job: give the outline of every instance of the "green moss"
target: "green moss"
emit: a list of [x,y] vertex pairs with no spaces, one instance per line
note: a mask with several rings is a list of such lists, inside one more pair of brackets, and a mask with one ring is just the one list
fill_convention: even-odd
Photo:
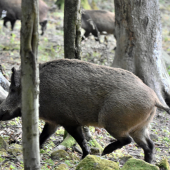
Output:
[[0,150],[3,151],[8,149],[8,145],[6,141],[1,137],[0,138]]
[[60,129],[56,131],[56,134],[60,135],[64,135],[64,129]]
[[63,163],[61,164],[54,169],[56,170],[69,170],[68,166],[65,164]]
[[148,163],[142,160],[131,158],[124,164],[124,165],[122,169],[120,170],[133,170],[131,169],[136,170],[158,170],[160,169],[156,166]]
[[51,153],[51,159],[55,159],[59,160],[62,159],[66,160],[70,160],[70,156],[69,155],[66,151],[62,150],[58,150]]
[[66,147],[67,148],[69,148],[73,146],[76,142],[74,138],[70,135],[68,134],[61,144],[59,145],[62,145]]
[[[8,156],[7,152],[5,151],[0,151],[0,156]],[[0,162],[1,162],[1,161],[0,160]]]
[[156,165],[160,168],[166,170],[170,170],[170,168],[167,158],[163,159],[159,164]]
[[80,159],[74,152],[72,153],[68,153],[71,160],[76,160],[80,161]]
[[78,165],[76,168],[76,170],[119,170],[119,168],[118,164],[112,161],[104,159],[100,157],[92,155],[89,155],[83,159]]
[[10,145],[10,148],[8,150],[8,152],[14,155],[15,156],[20,155],[18,154],[22,154],[22,146],[18,144],[14,144]]
[[88,142],[90,143],[94,146],[92,147],[95,147],[99,149],[101,154],[103,150],[103,149],[99,143],[93,138]]

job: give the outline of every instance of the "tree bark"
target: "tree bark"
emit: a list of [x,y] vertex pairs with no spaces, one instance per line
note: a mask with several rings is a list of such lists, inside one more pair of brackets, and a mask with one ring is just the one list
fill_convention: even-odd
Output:
[[21,74],[22,97],[22,120],[23,124],[22,128],[23,136],[22,134],[23,145],[24,167],[24,169],[29,170],[40,170],[39,142],[39,133],[38,129],[39,111],[39,73],[37,60],[38,48],[38,42],[39,38],[38,27],[39,19],[38,0],[22,0],[22,14],[21,37]]
[[81,39],[81,22],[80,5],[81,0],[65,0],[64,15],[64,52],[65,58],[74,59],[81,59],[80,53],[81,51],[80,43]]
[[[81,39],[81,23],[80,4],[80,0],[75,0],[69,1],[71,0],[65,0],[64,17],[64,50],[65,58],[74,59],[81,59],[81,49],[80,45]],[[66,135],[63,142],[59,145],[62,145],[66,147],[73,145],[75,141],[72,136],[71,136],[67,134],[69,133],[65,132]],[[86,138],[88,140],[92,139],[96,144],[96,146],[100,146],[95,139],[92,138],[88,127],[82,127]]]
[[0,104],[5,100],[8,94],[10,84],[8,80],[3,76],[1,64],[0,67]]
[[137,1],[129,0],[115,0],[115,31],[117,42],[117,46],[115,56],[112,67],[119,67],[128,70],[132,72],[142,79],[145,84],[146,84],[154,90],[163,104],[166,105],[166,104],[170,106],[170,79],[163,61],[161,58],[161,51],[162,45],[161,28],[159,6],[159,0],[135,0]]
[[[81,0],[81,7],[84,9],[90,10],[91,8],[89,4],[88,0]],[[64,0],[57,0],[55,3],[58,7],[60,9],[64,10]]]

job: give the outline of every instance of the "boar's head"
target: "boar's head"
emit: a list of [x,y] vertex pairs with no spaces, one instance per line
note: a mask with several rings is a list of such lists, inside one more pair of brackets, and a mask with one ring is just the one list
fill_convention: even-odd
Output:
[[9,93],[7,97],[0,106],[0,120],[9,120],[15,117],[20,116],[21,116],[21,86],[20,71],[16,71],[15,67],[14,69],[13,67],[12,69],[11,84],[9,88]]

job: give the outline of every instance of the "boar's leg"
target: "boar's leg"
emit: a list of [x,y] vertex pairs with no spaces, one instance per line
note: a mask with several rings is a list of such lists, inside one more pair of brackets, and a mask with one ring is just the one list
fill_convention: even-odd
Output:
[[11,30],[13,31],[15,24],[16,20],[10,20],[11,24]]
[[81,126],[64,126],[65,130],[75,139],[80,146],[83,152],[82,159],[87,156],[90,152],[90,151],[87,145],[87,142],[83,133],[82,128]]
[[86,30],[83,36],[82,37],[82,41],[87,37],[89,36],[90,32]]
[[13,20],[6,17],[4,19],[4,24],[3,22],[4,27],[8,28],[7,27],[7,22],[10,21],[11,25],[11,30],[13,31],[15,24],[16,20],[14,18]]
[[154,145],[152,141],[149,136],[149,134],[147,130],[148,129],[143,128],[143,129],[136,131],[134,132],[136,133],[131,134],[131,135],[134,140],[144,151],[144,160],[149,163],[151,163],[152,159],[153,159],[153,155]]
[[3,26],[7,28],[7,22],[10,20],[6,19],[6,16],[4,19]]
[[95,29],[93,29],[92,34],[95,38],[96,41],[100,41],[98,42],[101,43],[100,40],[99,36],[100,38],[100,34],[97,28]]
[[45,123],[43,130],[40,136],[40,148],[42,148],[42,146],[47,139],[55,132],[58,126],[58,125],[51,124],[49,123]]
[[41,35],[44,35],[44,31],[46,30],[47,26],[47,20],[46,20],[42,22],[40,22],[41,27],[41,31],[42,31]]
[[131,143],[132,139],[130,136],[126,136],[126,137],[119,138],[117,141],[113,142],[107,146],[105,148],[103,151],[102,155],[108,154],[116,150],[117,149],[119,149],[128,144]]

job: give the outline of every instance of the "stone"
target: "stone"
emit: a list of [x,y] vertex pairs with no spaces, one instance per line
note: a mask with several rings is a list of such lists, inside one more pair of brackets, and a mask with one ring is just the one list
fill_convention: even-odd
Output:
[[18,144],[11,144],[9,147],[8,152],[14,155],[14,156],[18,156],[18,155],[22,154],[22,146]]
[[54,168],[56,169],[53,170],[69,170],[68,166],[66,164],[62,163],[58,166]]
[[94,155],[99,155],[100,157],[101,153],[100,149],[95,147],[91,147],[91,153],[89,154]]
[[158,164],[157,165],[160,169],[161,170],[170,170],[170,166],[168,162],[167,158],[162,159],[164,160],[160,160],[162,161]]
[[8,149],[8,145],[7,142],[2,138],[4,137],[0,137],[0,150],[3,151]]
[[124,165],[121,170],[158,170],[160,169],[156,166],[148,163],[142,160],[138,159],[130,158]]
[[64,159],[65,160],[70,160],[71,159],[68,153],[64,150],[58,150],[51,153],[51,159],[56,160]]
[[87,156],[80,162],[76,168],[76,170],[119,170],[119,168],[118,164],[112,161],[105,159],[102,158],[98,156],[93,155],[89,155]]

